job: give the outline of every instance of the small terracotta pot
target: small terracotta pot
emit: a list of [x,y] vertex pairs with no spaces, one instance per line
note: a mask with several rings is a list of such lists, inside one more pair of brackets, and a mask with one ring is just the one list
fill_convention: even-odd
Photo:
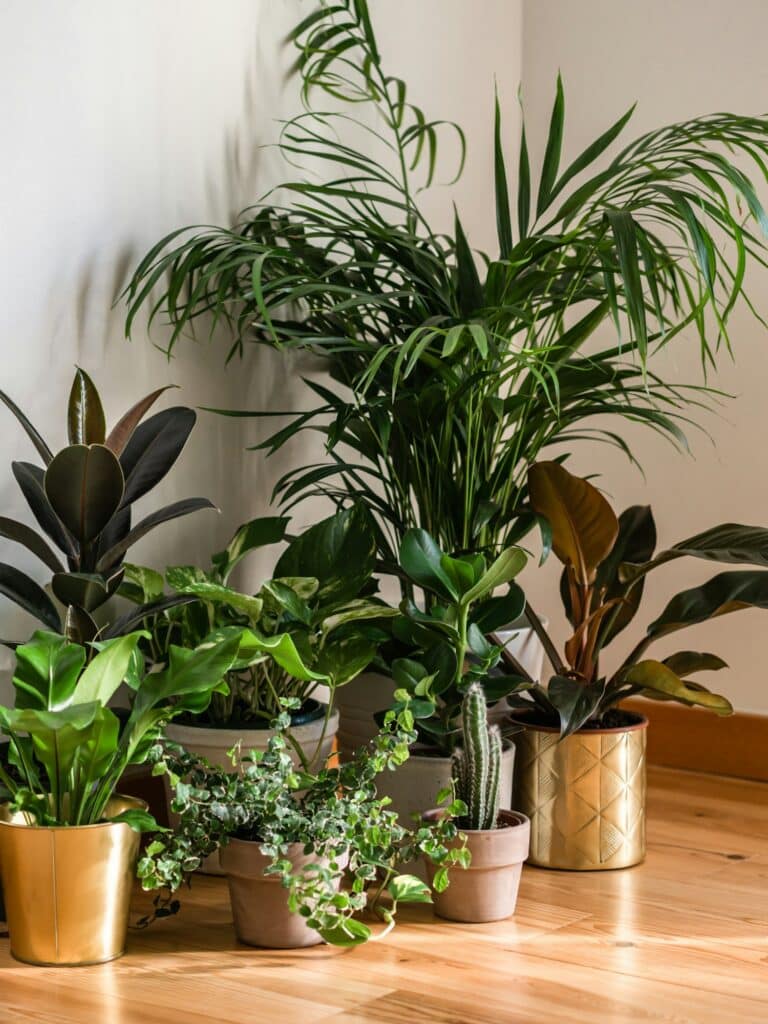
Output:
[[[288,891],[282,886],[279,876],[264,874],[272,859],[264,855],[258,842],[233,839],[219,851],[221,866],[227,877],[236,935],[240,941],[249,945],[268,948],[301,948],[322,943],[322,937],[307,925],[305,919],[297,913],[292,913],[288,907]],[[309,864],[328,866],[328,859],[303,854],[303,843],[289,844],[285,857],[297,871]],[[346,856],[337,858],[340,863],[346,864]]]
[[[505,919],[514,913],[523,863],[528,856],[530,837],[530,822],[526,816],[515,811],[501,809],[497,821],[497,828],[492,830],[463,830],[471,856],[470,866],[466,869],[456,866],[449,871],[449,887],[442,893],[433,893],[435,912],[440,918],[467,923],[481,923]],[[443,812],[439,809],[427,812],[424,816],[425,821],[437,821]],[[438,868],[427,859],[428,878],[431,883]]]

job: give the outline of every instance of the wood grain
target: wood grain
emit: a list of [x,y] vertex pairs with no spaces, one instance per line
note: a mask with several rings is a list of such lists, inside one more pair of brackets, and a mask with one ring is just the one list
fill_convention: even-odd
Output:
[[678,704],[637,699],[630,699],[621,706],[645,715],[651,720],[647,735],[647,756],[649,764],[768,782],[768,716],[739,712],[722,718],[702,709],[684,707]]
[[[768,785],[664,769],[650,770],[649,851],[646,864],[621,872],[571,873],[525,868],[517,914],[507,922],[485,925],[455,925],[436,920],[427,906],[405,910],[395,931],[383,941],[352,952],[319,947],[299,952],[259,951],[236,944],[225,885],[222,879],[200,878],[185,897],[181,914],[143,931],[131,930],[126,957],[109,965],[81,969],[37,969],[17,963],[9,956],[7,939],[0,940],[0,1005],[3,1021],[44,1024],[230,1024],[497,1024],[503,1022],[590,1024],[726,1024],[763,1024],[768,1018]],[[149,901],[137,892],[134,909],[138,915]]]

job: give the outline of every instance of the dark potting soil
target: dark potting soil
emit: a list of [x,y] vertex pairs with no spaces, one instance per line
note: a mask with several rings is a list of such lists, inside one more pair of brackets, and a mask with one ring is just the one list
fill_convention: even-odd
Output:
[[[234,718],[226,722],[210,722],[203,713],[202,715],[181,715],[176,721],[186,726],[210,729],[220,729],[269,730],[270,723],[267,719],[253,717],[247,718]],[[321,719],[325,715],[326,706],[313,699],[309,699],[299,710],[291,713],[291,723],[294,727],[304,725]]]
[[[622,729],[637,725],[641,720],[641,716],[635,713],[616,708],[611,708],[598,719],[591,720],[585,723],[579,731],[587,731],[603,729]],[[532,711],[519,716],[518,722],[547,728],[560,729],[559,720],[540,711]]]

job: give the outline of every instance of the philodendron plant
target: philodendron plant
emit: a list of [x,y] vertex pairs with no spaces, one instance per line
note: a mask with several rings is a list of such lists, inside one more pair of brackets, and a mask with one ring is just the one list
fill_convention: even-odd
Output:
[[[143,763],[165,724],[178,713],[203,710],[237,654],[237,637],[193,650],[174,648],[164,671],[145,674],[136,648],[143,634],[138,631],[110,640],[93,643],[95,654],[88,663],[85,647],[53,632],[36,631],[29,642],[16,648],[16,668],[13,680],[16,696],[14,709],[0,707],[0,727],[10,737],[9,771],[0,765],[0,778],[11,802],[11,810],[25,812],[30,825],[87,825],[99,823],[127,765]],[[132,691],[130,712],[123,721],[107,704],[124,681]],[[147,813],[131,809],[119,818],[137,829],[158,827]]]
[[[301,713],[318,684],[327,685],[333,691],[359,674],[374,658],[380,631],[375,623],[397,613],[373,595],[372,573],[375,565],[375,546],[370,515],[361,504],[333,514],[291,540],[275,565],[274,578],[264,582],[255,595],[241,593],[230,586],[231,573],[246,555],[263,546],[285,541],[289,520],[283,517],[254,519],[239,528],[226,548],[214,556],[209,570],[184,565],[167,569],[165,580],[175,593],[193,599],[193,603],[159,612],[146,621],[151,634],[146,650],[155,663],[165,663],[170,643],[191,646],[241,633],[240,652],[228,676],[228,693],[215,693],[200,724],[265,726],[282,711],[283,700],[290,699]],[[150,570],[128,565],[121,593],[139,602],[159,601],[164,593],[163,577]]]
[[[452,557],[442,552],[425,530],[414,528],[406,532],[400,548],[400,566],[411,588],[415,584],[424,591],[424,607],[418,607],[413,597],[406,597],[401,604],[401,615],[392,623],[395,636],[412,650],[410,657],[393,659],[391,671],[396,684],[409,694],[420,740],[449,757],[457,742],[462,700],[471,683],[479,683],[487,702],[495,702],[529,686],[519,673],[502,667],[503,647],[488,640],[488,636],[519,617],[525,605],[524,595],[514,580],[526,563],[526,554],[517,547],[507,548],[489,565],[481,553]],[[506,591],[495,596],[493,591],[503,586]]]
[[[21,409],[1,390],[0,399],[16,417],[36,449],[43,465],[13,461],[12,472],[44,536],[20,521],[0,517],[0,535],[25,547],[51,571],[50,590],[66,611],[63,619],[53,599],[33,578],[13,566],[0,563],[0,592],[56,632],[65,632],[68,638],[83,643],[93,640],[99,631],[91,614],[114,594],[123,579],[123,561],[129,548],[158,525],[200,509],[215,508],[206,498],[189,498],[171,503],[132,525],[132,506],[164,478],[179,456],[196,420],[194,411],[184,407],[167,408],[142,422],[146,413],[167,388],[159,388],[133,405],[108,432],[99,393],[85,370],[76,369],[67,412],[68,445],[55,454]],[[101,631],[102,638],[130,631],[142,618],[133,614]],[[49,540],[61,551],[64,561],[50,547]]]
[[751,569],[721,572],[703,584],[674,595],[631,650],[606,672],[602,653],[633,619],[641,604],[645,578],[654,568],[684,556],[728,564],[768,565],[768,529],[734,524],[718,525],[656,553],[656,529],[650,507],[632,506],[617,517],[603,495],[589,481],[576,477],[557,462],[541,462],[530,468],[528,484],[532,508],[542,523],[545,544],[564,565],[560,589],[565,611],[573,630],[561,655],[529,603],[524,612],[541,639],[554,672],[547,686],[533,686],[527,693],[541,716],[560,726],[563,737],[587,725],[622,724],[615,710],[620,701],[634,695],[704,707],[724,716],[732,712],[730,701],[688,678],[698,672],[723,669],[727,664],[715,654],[684,649],[659,660],[645,656],[650,645],[687,627],[748,607],[768,608],[768,571]]
[[[354,760],[335,767],[324,767],[312,774],[296,769],[286,751],[290,715],[284,710],[277,718],[267,752],[255,752],[240,759],[241,772],[232,774],[172,744],[159,745],[152,751],[156,774],[168,774],[175,792],[173,807],[180,819],[173,834],[159,834],[149,846],[137,869],[145,890],[160,890],[154,915],[163,917],[180,909],[173,894],[203,860],[234,837],[253,841],[271,861],[266,873],[276,875],[288,891],[288,908],[301,915],[329,944],[356,946],[372,937],[371,927],[358,917],[363,910],[373,910],[391,929],[399,903],[432,901],[429,888],[416,877],[399,873],[400,867],[425,854],[437,868],[432,888],[441,892],[448,884],[448,869],[455,864],[466,866],[469,857],[457,834],[454,817],[464,806],[454,801],[435,822],[408,829],[399,824],[395,813],[387,809],[388,799],[377,796],[376,779],[383,772],[394,769],[407,760],[415,736],[406,693],[399,693],[401,709],[388,712],[384,725],[371,744],[357,752]],[[290,845],[303,843],[305,855],[312,855],[312,861],[296,871],[285,856]],[[351,884],[339,887],[346,873]]]

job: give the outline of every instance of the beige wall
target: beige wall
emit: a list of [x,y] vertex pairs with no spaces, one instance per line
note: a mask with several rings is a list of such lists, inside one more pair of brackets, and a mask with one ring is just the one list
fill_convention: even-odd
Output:
[[[768,29],[768,5],[760,0],[645,0],[634,4],[625,0],[525,0],[523,89],[533,146],[540,155],[558,67],[566,87],[566,132],[564,157],[574,156],[636,100],[640,101],[627,137],[680,119],[721,110],[758,114],[768,107],[768,71],[764,44]],[[768,480],[765,436],[768,423],[768,332],[743,310],[733,318],[732,337],[736,362],[722,354],[719,374],[710,382],[738,396],[705,422],[713,440],[692,436],[693,456],[682,457],[651,435],[635,432],[646,480],[612,450],[579,450],[572,462],[576,472],[601,472],[603,485],[620,509],[634,503],[652,503],[662,544],[673,543],[706,527],[728,521],[768,525]],[[768,713],[768,689],[762,664],[762,640],[768,630],[768,617],[765,611],[742,611],[679,635],[680,640],[657,647],[661,653],[683,648],[718,652],[732,668],[708,679],[741,709]],[[652,620],[672,594],[715,574],[705,563],[677,561],[659,570],[648,587],[642,625]],[[701,381],[695,337],[673,343],[664,371],[682,382]],[[531,593],[543,609],[550,609],[551,575],[528,573]],[[751,275],[751,293],[764,315],[768,312],[768,273]],[[768,186],[762,186],[763,203],[768,201]]]

